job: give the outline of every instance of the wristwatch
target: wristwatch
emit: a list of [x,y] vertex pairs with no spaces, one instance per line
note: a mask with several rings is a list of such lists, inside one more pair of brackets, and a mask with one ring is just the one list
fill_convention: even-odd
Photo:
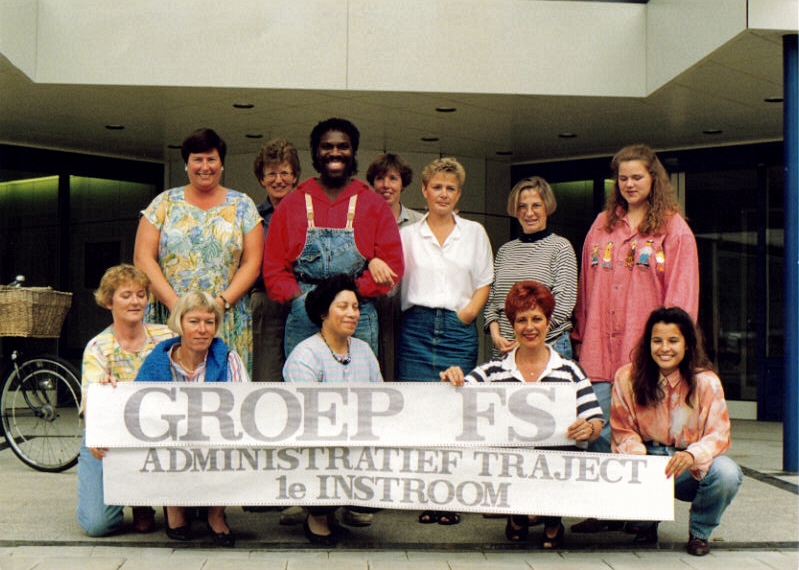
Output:
[[218,294],[218,298],[219,298],[223,301],[223,305],[225,310],[229,310],[231,307],[230,303],[228,301],[222,294]]

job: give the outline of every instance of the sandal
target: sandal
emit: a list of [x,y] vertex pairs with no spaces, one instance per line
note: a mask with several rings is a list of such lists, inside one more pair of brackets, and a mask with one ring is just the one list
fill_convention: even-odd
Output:
[[520,542],[525,540],[528,538],[529,526],[529,518],[525,516],[512,515],[507,517],[507,521],[505,529],[505,534],[507,539],[512,542]]
[[306,516],[306,517],[303,523],[304,532],[310,544],[324,546],[334,546],[337,541],[336,535],[331,528],[328,528],[329,532],[328,534],[317,534],[311,530],[309,522],[310,514]]
[[434,524],[439,522],[439,512],[435,511],[426,510],[421,513],[418,518],[418,522],[422,524]]
[[565,528],[563,524],[559,523],[554,536],[550,536],[552,528],[545,528],[542,536],[541,543],[542,548],[548,550],[558,549],[562,547],[564,542],[564,538]]
[[455,512],[442,512],[438,514],[438,524],[446,526],[453,525],[460,523],[461,519],[460,515]]

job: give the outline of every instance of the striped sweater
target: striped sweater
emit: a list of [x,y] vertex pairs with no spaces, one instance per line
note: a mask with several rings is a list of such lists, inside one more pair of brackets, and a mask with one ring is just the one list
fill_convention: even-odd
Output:
[[[576,416],[588,420],[597,419],[604,420],[603,413],[589,380],[579,364],[569,359],[564,358],[553,349],[549,349],[550,356],[546,367],[537,382],[570,382],[575,384],[576,396]],[[517,347],[500,360],[493,360],[477,367],[465,376],[464,383],[469,384],[491,382],[525,382],[516,364]],[[586,448],[586,442],[577,442],[577,447]]]
[[[572,328],[571,318],[577,295],[577,266],[575,252],[569,240],[545,230],[526,237],[525,241],[518,239],[513,240],[500,247],[495,258],[495,279],[491,287],[489,298],[484,310],[484,327],[487,332],[491,322],[498,321],[501,335],[510,341],[514,340],[513,329],[504,312],[505,299],[512,286],[517,282],[530,279],[538,281],[547,286],[553,294],[556,304],[552,317],[547,342],[551,342]],[[495,359],[502,356],[496,348],[492,348],[492,355]]]

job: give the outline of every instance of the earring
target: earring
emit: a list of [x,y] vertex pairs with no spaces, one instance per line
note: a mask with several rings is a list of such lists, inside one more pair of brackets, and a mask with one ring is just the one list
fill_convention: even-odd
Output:
[[187,165],[184,165],[184,171],[187,171],[188,169]]

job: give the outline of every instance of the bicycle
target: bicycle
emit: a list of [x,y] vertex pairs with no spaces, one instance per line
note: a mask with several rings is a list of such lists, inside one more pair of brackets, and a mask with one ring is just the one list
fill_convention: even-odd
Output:
[[[18,350],[13,350],[10,357],[11,363],[0,377],[2,384],[0,395],[0,429],[13,453],[24,463],[37,470],[47,472],[61,472],[76,465],[83,435],[83,421],[81,415],[81,387],[78,371],[68,362],[55,355],[45,354],[24,358]],[[70,307],[72,294],[54,291],[50,288],[37,288],[21,287],[25,276],[18,276],[11,285],[0,287],[0,337],[58,338],[65,317]]]

